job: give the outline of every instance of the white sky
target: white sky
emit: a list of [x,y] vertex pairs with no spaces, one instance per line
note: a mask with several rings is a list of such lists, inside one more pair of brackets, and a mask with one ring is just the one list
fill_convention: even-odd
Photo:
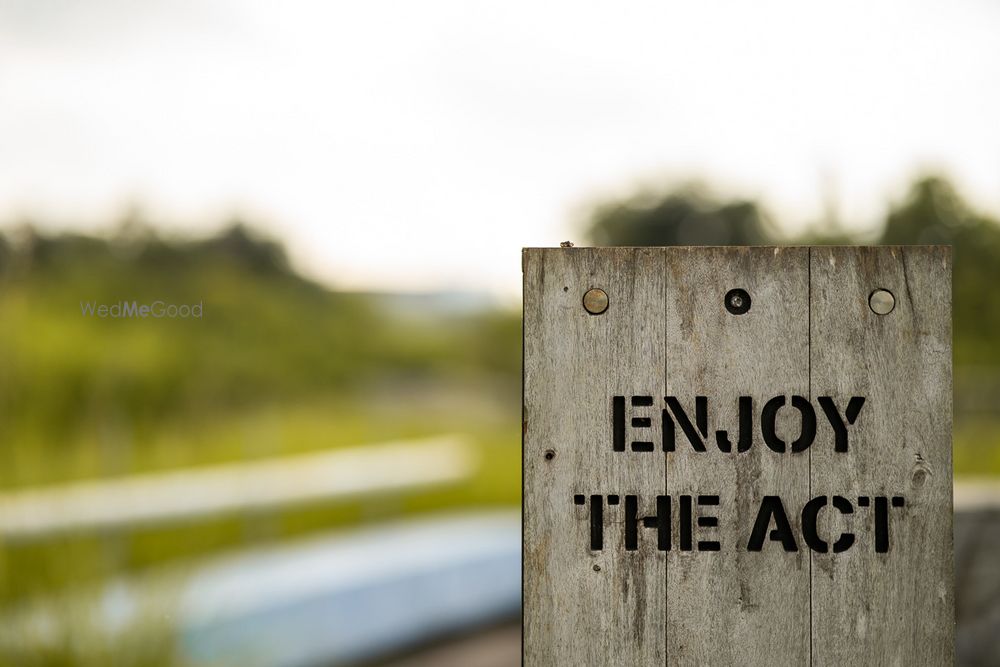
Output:
[[630,192],[634,186],[702,176],[725,194],[757,196],[784,222],[797,226],[820,218],[824,195],[835,195],[842,215],[853,225],[871,225],[917,172],[930,167],[948,171],[974,203],[1000,212],[1000,5],[990,0],[795,2],[469,2],[317,2],[245,0],[0,0],[0,220],[28,214],[66,226],[106,225],[129,202],[140,201],[153,217],[189,227],[214,226],[235,209],[263,222],[285,241],[298,267],[337,286],[388,289],[471,288],[516,295],[520,284],[519,247],[552,244],[581,235],[570,224],[583,205],[600,197]]

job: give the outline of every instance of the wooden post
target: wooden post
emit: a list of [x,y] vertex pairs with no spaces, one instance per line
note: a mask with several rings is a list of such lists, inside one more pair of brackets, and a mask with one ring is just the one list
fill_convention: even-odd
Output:
[[524,355],[523,454],[524,484],[524,661],[526,665],[951,665],[954,660],[951,476],[951,250],[943,247],[816,248],[687,248],[528,249],[524,251]]

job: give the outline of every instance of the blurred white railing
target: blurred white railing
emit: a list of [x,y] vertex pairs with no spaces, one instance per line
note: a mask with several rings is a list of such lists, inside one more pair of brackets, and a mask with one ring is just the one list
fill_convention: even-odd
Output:
[[461,481],[474,472],[475,454],[463,437],[451,435],[425,439],[377,444],[249,462],[204,467],[0,493],[0,538],[11,539],[42,536],[67,531],[86,531],[178,520],[202,516],[431,486]]
[[982,479],[968,479],[954,482],[954,512],[983,510],[1000,508],[1000,482],[995,478],[986,478]]

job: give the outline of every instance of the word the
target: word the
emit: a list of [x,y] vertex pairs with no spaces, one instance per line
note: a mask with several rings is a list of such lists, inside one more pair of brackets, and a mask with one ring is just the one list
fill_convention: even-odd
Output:
[[[656,495],[656,516],[639,517],[637,495],[624,495],[624,522],[613,521],[624,525],[624,546],[627,551],[639,550],[640,528],[656,529],[657,550],[670,551],[673,547],[673,531],[675,520],[673,509],[674,499],[669,495]],[[743,549],[752,552],[762,552],[767,541],[779,542],[787,553],[799,551],[799,541],[790,522],[781,498],[777,496],[764,496]],[[723,545],[717,540],[695,539],[695,528],[718,528],[719,517],[702,512],[695,518],[694,507],[711,507],[720,505],[719,495],[677,496],[679,508],[676,524],[680,551],[720,551]],[[825,554],[831,550],[831,544],[819,534],[817,523],[820,511],[829,505],[843,515],[854,514],[854,505],[842,496],[817,496],[805,503],[801,510],[801,541],[812,551]],[[858,508],[874,507],[874,549],[876,553],[887,553],[890,546],[890,507],[903,508],[905,503],[904,497],[862,496],[857,499]],[[591,494],[589,498],[590,520],[590,550],[604,550],[604,524],[605,496]],[[845,531],[833,539],[832,553],[841,553],[851,548],[856,543],[856,534]],[[608,507],[620,506],[620,495],[607,495],[606,500]],[[587,505],[587,499],[583,494],[574,495],[575,505]]]

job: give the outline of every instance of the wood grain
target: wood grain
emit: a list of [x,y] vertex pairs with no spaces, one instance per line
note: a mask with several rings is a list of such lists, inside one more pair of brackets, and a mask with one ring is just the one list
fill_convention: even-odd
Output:
[[[651,498],[664,492],[663,452],[617,452],[612,450],[612,395],[662,394],[664,382],[664,278],[662,252],[656,249],[550,249],[526,252],[524,316],[525,338],[524,397],[524,624],[526,665],[660,665],[665,663],[665,555],[646,539],[637,552],[623,550],[623,506],[605,508],[605,550],[589,551],[589,507],[573,505],[574,494],[638,494],[645,502],[640,511],[654,514]],[[582,295],[592,287],[604,288],[611,298],[608,310],[600,315],[589,315],[582,306]]]
[[[671,550],[667,563],[668,634],[668,665],[744,665],[799,666],[808,663],[809,609],[809,555],[801,551],[786,554],[779,543],[769,542],[762,552],[747,552],[747,539],[764,495],[779,495],[789,508],[800,507],[809,497],[809,453],[777,454],[762,443],[759,416],[765,402],[776,395],[808,395],[808,250],[804,248],[682,248],[665,250],[668,275],[666,394],[687,398],[693,414],[695,395],[707,396],[710,405],[707,452],[695,452],[680,436],[676,451],[667,455],[667,489],[671,495],[712,493],[720,495],[719,529],[705,531],[709,538],[714,532],[723,545],[719,553]],[[749,452],[720,453],[715,441],[716,429],[736,430],[740,395],[754,398],[754,438]],[[728,313],[723,299],[730,288],[743,288],[752,296],[751,310],[739,316]],[[779,433],[789,443],[798,435],[789,407],[779,411]],[[798,530],[798,517],[789,511],[790,522]]]
[[[569,248],[524,250],[524,396],[523,409],[524,531],[524,663],[528,665],[949,665],[954,661],[951,520],[951,395],[950,252],[941,248]],[[670,552],[656,550],[656,528],[639,527],[638,551],[624,549],[624,505],[604,505],[604,548],[591,550],[590,506],[574,504],[574,495],[638,495],[640,517],[656,514],[655,496],[669,493],[673,504]],[[798,395],[816,407],[816,439],[807,451],[778,453],[765,445],[761,433],[761,408],[772,397]],[[693,417],[696,396],[708,397],[706,451],[695,451],[678,427],[673,451],[665,453],[658,418],[665,396],[675,396]],[[854,513],[843,518],[829,507],[819,513],[819,535],[831,541],[844,530],[856,532],[856,545],[841,554],[812,552],[803,539],[801,509],[811,497],[837,495],[855,503]],[[749,535],[764,496],[780,496],[798,544],[795,552],[768,538],[760,552],[747,551]],[[653,407],[628,407],[629,416],[654,416],[652,430],[629,426],[628,439],[652,440],[653,451],[612,450],[612,400],[613,396],[651,396]],[[718,527],[694,527],[694,540],[719,540],[720,551],[681,551],[678,501],[680,496],[719,495],[719,506],[696,508],[696,516],[718,516]],[[834,451],[834,433],[816,400],[829,395],[842,410],[853,395],[867,399],[849,434],[849,451]],[[857,506],[858,497],[905,496],[905,507],[891,509],[891,551],[877,554],[873,546],[873,509]],[[715,431],[724,428],[736,439],[739,397],[753,399],[753,438],[749,452],[721,452]],[[777,434],[788,443],[796,438],[802,425],[797,411],[787,405],[778,411]],[[582,306],[582,295],[593,286],[606,290],[611,303],[606,313],[592,316]],[[868,307],[868,295],[879,286],[894,292],[897,309],[883,317]],[[723,307],[727,290],[745,288],[753,300],[749,312],[735,316]]]
[[[890,551],[876,554],[872,545],[873,511],[860,508],[848,519],[827,520],[824,532],[835,535],[845,526],[858,534],[859,544],[845,553],[813,554],[813,665],[953,665],[954,656],[951,421],[951,256],[949,247],[882,247],[878,248],[813,248],[811,261],[812,347],[812,394],[832,396],[841,405],[853,394],[868,397],[852,431],[848,453],[834,453],[831,430],[820,430],[812,454],[812,489],[814,494],[838,494],[854,500],[863,495],[904,496],[905,508],[890,510]],[[874,314],[868,306],[868,297],[875,288],[887,288],[895,297],[895,309],[885,317]]]

